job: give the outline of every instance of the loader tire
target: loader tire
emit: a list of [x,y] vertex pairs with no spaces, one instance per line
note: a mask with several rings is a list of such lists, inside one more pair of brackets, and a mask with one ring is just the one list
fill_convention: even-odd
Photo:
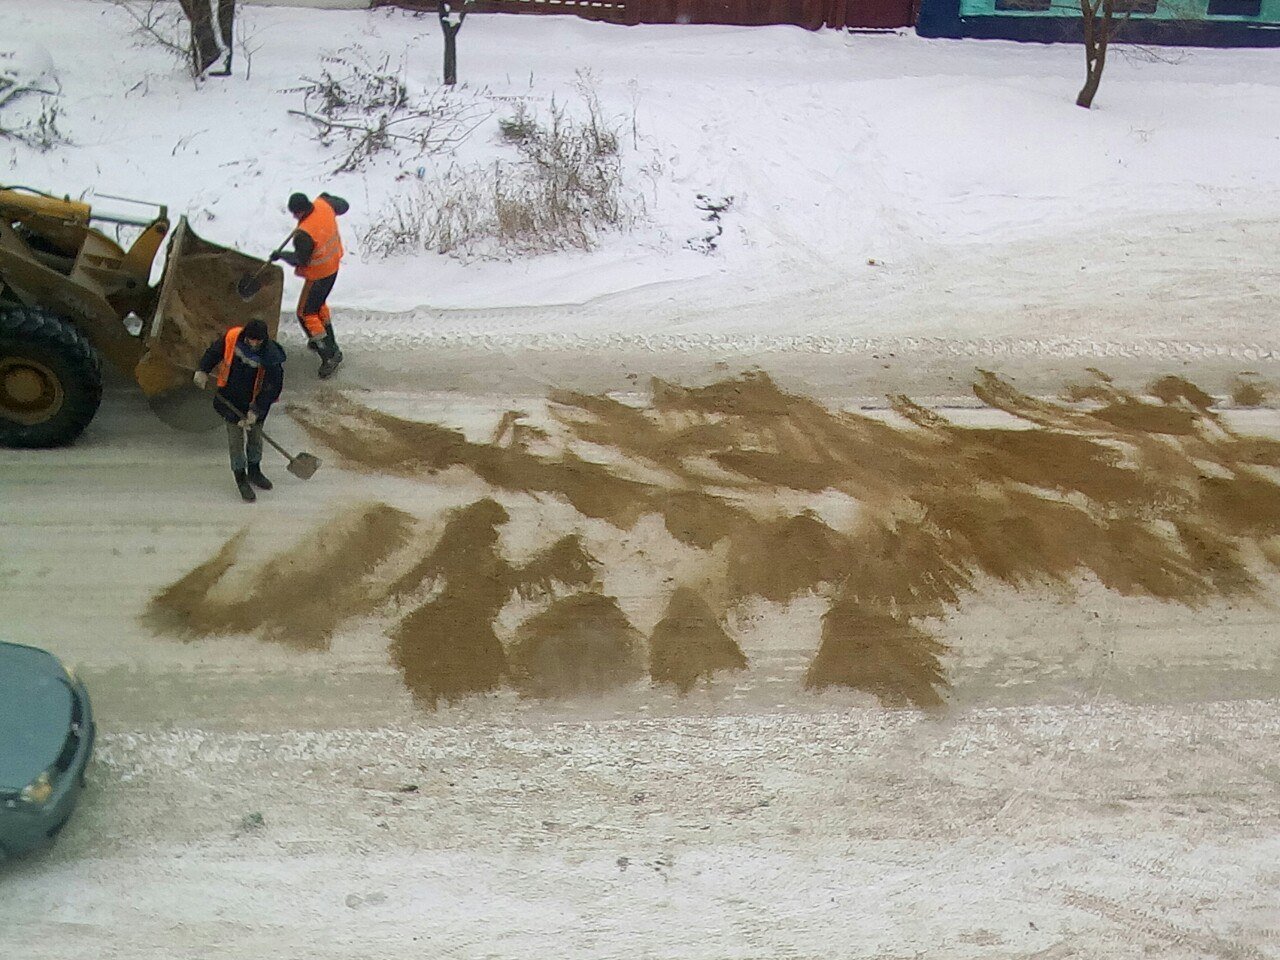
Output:
[[97,412],[103,391],[101,363],[97,351],[72,324],[38,307],[0,307],[0,447],[43,448],[67,444],[79,436]]

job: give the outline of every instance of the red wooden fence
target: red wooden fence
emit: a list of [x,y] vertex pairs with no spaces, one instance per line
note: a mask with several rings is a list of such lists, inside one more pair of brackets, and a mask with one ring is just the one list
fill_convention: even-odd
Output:
[[[478,13],[521,13],[574,14],[583,18],[632,25],[644,23],[689,23],[745,25],[793,24],[812,29],[825,27],[884,28],[914,25],[919,0],[476,0],[468,9]],[[410,9],[435,11],[436,0],[374,0],[374,6],[397,6]]]

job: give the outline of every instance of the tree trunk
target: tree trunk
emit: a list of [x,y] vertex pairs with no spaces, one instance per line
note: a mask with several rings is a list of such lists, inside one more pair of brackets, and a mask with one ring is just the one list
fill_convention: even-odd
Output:
[[234,21],[236,9],[236,0],[217,0],[217,17],[223,51],[225,58],[221,69],[210,74],[218,76],[231,76],[234,45]]
[[442,0],[436,7],[445,42],[444,53],[444,85],[455,85],[457,81],[457,60],[456,37],[465,19],[470,0],[462,0],[456,23],[451,17],[451,7],[455,5],[447,0]]
[[457,81],[457,62],[456,35],[462,23],[452,24],[442,19],[441,23],[445,39],[444,54],[444,85],[455,85]]
[[1086,59],[1086,80],[1076,100],[1078,106],[1089,110],[1099,88],[1105,64],[1108,45],[1113,29],[1113,0],[1080,0]]
[[180,5],[190,24],[191,30],[191,50],[193,61],[193,69],[196,76],[203,74],[218,58],[222,52],[218,42],[210,0],[179,0]]

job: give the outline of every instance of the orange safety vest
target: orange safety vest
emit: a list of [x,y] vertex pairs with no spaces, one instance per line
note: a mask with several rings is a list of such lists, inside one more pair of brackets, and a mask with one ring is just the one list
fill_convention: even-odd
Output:
[[336,215],[331,205],[320,196],[313,202],[313,210],[300,223],[298,229],[308,234],[314,242],[314,250],[308,263],[297,268],[297,274],[305,279],[314,280],[329,276],[337,272],[344,250],[339,233]]
[[[235,355],[235,349],[238,339],[243,327],[232,327],[226,333],[224,339],[224,347],[223,358],[216,370],[216,381],[219,388],[224,388],[228,382],[231,368]],[[256,401],[265,373],[265,369],[259,366],[254,382],[251,401]]]

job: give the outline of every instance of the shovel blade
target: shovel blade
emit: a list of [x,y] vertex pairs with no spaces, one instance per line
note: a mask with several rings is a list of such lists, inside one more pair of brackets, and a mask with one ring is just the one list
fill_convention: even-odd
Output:
[[236,289],[237,293],[242,299],[247,301],[253,299],[264,285],[258,274],[246,274],[237,282]]
[[287,468],[289,473],[303,480],[310,479],[320,467],[321,461],[311,453],[301,452],[291,459]]

